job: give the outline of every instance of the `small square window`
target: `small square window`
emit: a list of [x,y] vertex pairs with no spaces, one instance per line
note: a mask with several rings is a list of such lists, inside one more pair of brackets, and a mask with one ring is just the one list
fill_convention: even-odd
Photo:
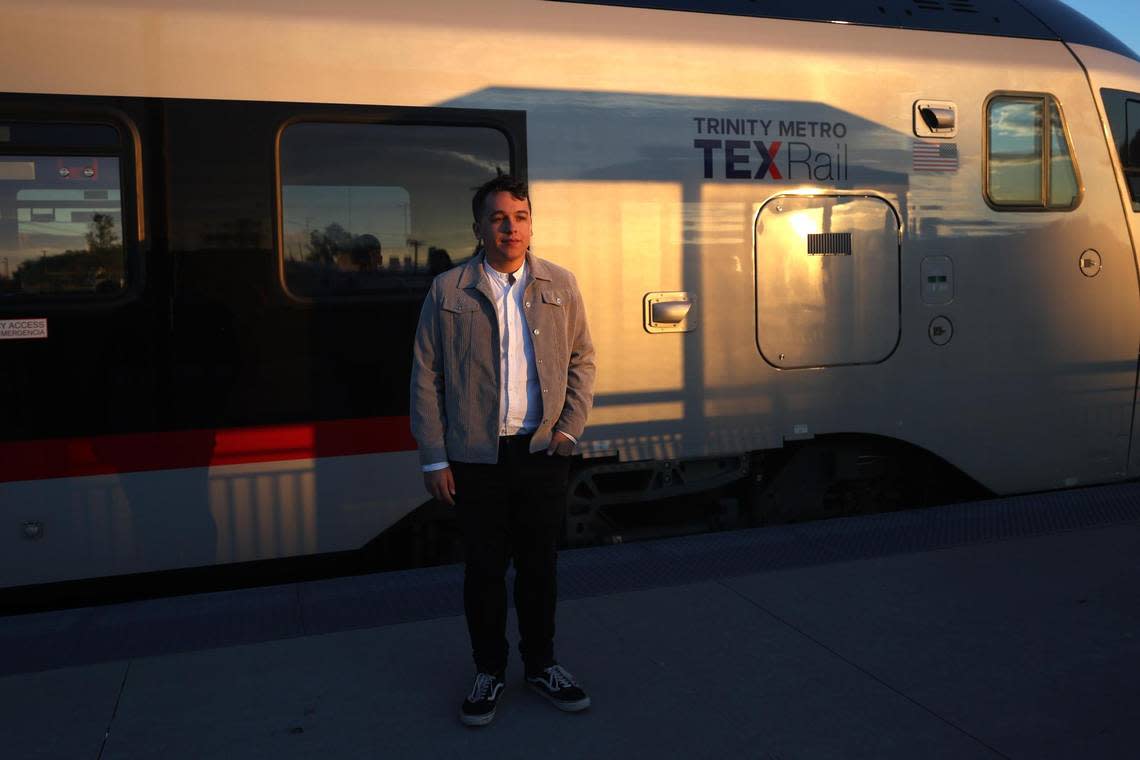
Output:
[[985,190],[987,201],[998,210],[1067,210],[1077,207],[1080,199],[1080,185],[1061,111],[1054,98],[1048,95],[1026,94],[993,96],[987,103]]

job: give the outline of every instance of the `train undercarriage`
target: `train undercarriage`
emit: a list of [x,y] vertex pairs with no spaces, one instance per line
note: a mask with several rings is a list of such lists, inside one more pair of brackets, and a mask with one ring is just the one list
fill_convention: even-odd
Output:
[[[988,490],[939,458],[916,447],[892,439],[860,435],[833,435],[792,443],[778,450],[700,459],[620,462],[615,458],[578,460],[570,474],[562,546],[569,548],[604,545],[672,536],[887,512],[976,499],[990,495]],[[383,533],[361,550],[377,568],[392,569],[445,564],[462,560],[462,544],[452,508],[430,500]]]

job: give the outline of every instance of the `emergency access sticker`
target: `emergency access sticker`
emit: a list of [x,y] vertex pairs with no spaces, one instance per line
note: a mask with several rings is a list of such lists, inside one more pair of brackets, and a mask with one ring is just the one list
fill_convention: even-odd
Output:
[[33,318],[31,319],[14,319],[0,320],[0,340],[21,339],[46,339],[48,335],[48,320],[44,318]]

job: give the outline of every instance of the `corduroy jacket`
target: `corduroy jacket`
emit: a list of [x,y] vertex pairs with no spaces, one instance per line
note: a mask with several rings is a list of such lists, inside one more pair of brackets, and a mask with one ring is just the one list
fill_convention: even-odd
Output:
[[[419,449],[421,464],[449,461],[496,463],[498,452],[500,370],[498,324],[492,293],[482,270],[484,256],[480,253],[464,264],[435,277],[422,307],[414,344],[411,383],[411,428]],[[524,291],[525,319],[532,339],[543,408],[542,419],[529,444],[533,453],[547,448],[555,430],[581,439],[592,403],[595,372],[594,354],[582,298],[572,272],[527,253],[525,263],[531,275]]]

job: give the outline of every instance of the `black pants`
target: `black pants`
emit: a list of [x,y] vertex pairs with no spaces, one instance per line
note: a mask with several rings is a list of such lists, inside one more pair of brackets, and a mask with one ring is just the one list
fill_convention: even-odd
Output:
[[507,601],[505,579],[509,561],[513,559],[516,572],[514,595],[519,624],[521,654],[528,673],[541,669],[554,662],[553,641],[555,630],[557,540],[561,530],[570,458],[528,452],[530,435],[500,438],[497,464],[451,463],[456,485],[456,508],[464,539],[466,557],[464,591],[465,612],[477,670],[494,673],[505,670],[510,649],[506,636]]

